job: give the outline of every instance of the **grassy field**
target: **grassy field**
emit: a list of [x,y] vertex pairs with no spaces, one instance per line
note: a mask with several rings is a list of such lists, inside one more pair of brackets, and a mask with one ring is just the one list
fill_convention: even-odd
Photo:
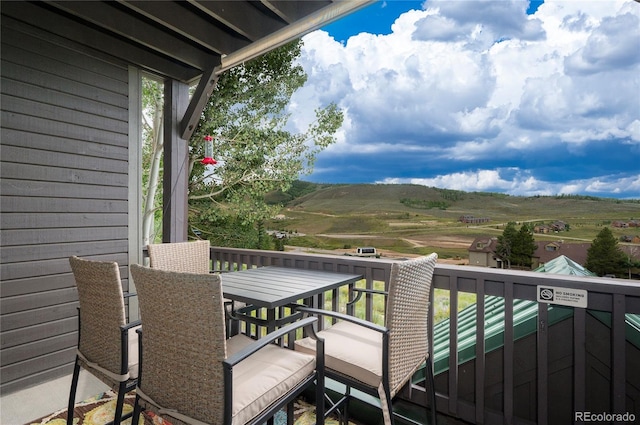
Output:
[[[603,226],[609,226],[615,220],[640,219],[640,200],[625,201],[607,198],[559,196],[555,197],[518,197],[492,193],[471,193],[438,189],[415,185],[358,185],[318,185],[315,190],[308,189],[305,195],[290,200],[282,211],[283,219],[269,223],[270,228],[303,234],[289,240],[287,244],[326,250],[339,250],[371,245],[381,250],[410,255],[420,255],[436,251],[441,258],[466,258],[468,247],[477,236],[499,236],[506,222],[548,224],[560,219],[570,225],[570,231],[549,235],[535,235],[537,240],[562,240],[566,242],[591,242]],[[489,218],[490,222],[480,225],[466,225],[457,220],[463,215]],[[615,236],[640,234],[640,229],[627,229],[611,228]]]
[[[280,196],[278,200],[289,199],[279,218],[268,224],[268,228],[286,231],[295,236],[288,239],[287,244],[312,250],[334,251],[338,254],[354,250],[358,246],[375,246],[384,256],[416,256],[437,252],[440,259],[468,259],[468,248],[477,236],[499,236],[507,222],[542,224],[551,224],[558,219],[570,224],[570,231],[547,235],[535,234],[537,240],[562,240],[566,243],[578,243],[591,242],[603,226],[609,226],[617,238],[623,235],[640,235],[640,228],[623,229],[610,227],[614,220],[640,219],[640,200],[624,201],[606,198],[576,197],[517,197],[492,193],[471,193],[431,188],[414,185],[321,185],[305,184],[300,196]],[[434,293],[434,317],[436,323],[449,316],[450,303],[449,292],[436,289]],[[374,297],[373,322],[384,324],[384,297]],[[476,294],[458,293],[458,311],[476,302]],[[468,225],[458,221],[461,215],[489,218],[490,222],[480,225]],[[364,319],[364,301],[356,305],[356,315]],[[342,301],[347,299],[346,289],[339,295]],[[331,309],[331,299],[327,299],[326,308]],[[376,282],[380,290],[384,283]]]

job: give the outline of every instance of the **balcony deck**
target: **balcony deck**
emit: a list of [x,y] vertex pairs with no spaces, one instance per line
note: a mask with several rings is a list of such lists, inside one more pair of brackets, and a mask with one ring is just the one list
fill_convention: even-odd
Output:
[[[469,313],[448,315],[448,326],[431,326],[436,341],[431,348],[436,364],[437,409],[441,423],[546,424],[575,423],[575,412],[629,413],[640,419],[640,353],[636,339],[640,333],[636,322],[625,320],[628,314],[640,314],[640,281],[556,275],[531,272],[438,264],[434,276],[433,287],[449,293],[450,312],[458,312],[458,294],[473,293],[478,299],[499,300],[504,309],[497,317],[492,302],[476,303],[470,322]],[[214,270],[229,270],[270,265],[363,274],[364,279],[355,285],[371,288],[387,284],[393,260],[213,247],[210,252]],[[559,307],[537,302],[538,286],[587,291],[588,308]],[[427,401],[422,374],[417,373],[411,388],[401,394],[401,407],[408,415],[421,420],[419,407]],[[315,305],[339,310],[349,296],[336,289],[314,299]],[[364,319],[373,320],[377,317],[371,297],[361,299]],[[522,333],[522,303],[529,302],[527,331]],[[67,394],[66,380],[61,379],[60,391],[45,389],[49,395],[61,392],[62,408]],[[374,412],[362,423],[375,424],[375,408],[365,410],[366,402],[361,412]],[[39,399],[26,395],[26,406]],[[3,421],[10,416],[3,410]],[[25,414],[33,413],[33,409],[27,409]],[[23,423],[35,418],[25,417]],[[263,332],[256,328],[249,332]]]
[[[447,353],[435,353],[447,362],[436,377],[437,411],[447,417],[473,423],[510,424],[541,424],[574,423],[576,412],[629,413],[640,419],[640,350],[628,337],[640,331],[625,321],[626,314],[640,314],[640,281],[578,276],[570,276],[466,266],[438,264],[434,276],[434,288],[449,292],[450,312],[458,312],[458,293],[474,293],[479,300],[489,296],[500,298],[503,305],[502,319],[491,324],[501,328],[498,344],[491,340],[486,326],[462,324],[457,314],[449,314],[448,338]],[[393,260],[310,254],[247,250],[213,247],[210,254],[215,269],[226,270],[269,265],[358,273],[365,277],[360,285],[370,288],[387,282]],[[539,286],[547,288],[586,291],[588,308],[554,306],[537,301]],[[534,312],[527,336],[520,337],[516,324],[520,322],[518,306],[523,300],[532,303]],[[422,406],[427,401],[422,379],[417,375],[411,391],[407,390],[400,396],[407,402]],[[345,301],[337,290],[315,299],[316,305],[337,310]],[[476,303],[474,323],[486,323],[492,314],[485,303]],[[471,355],[463,357],[460,332],[464,328],[473,341]],[[374,320],[373,300],[368,296],[364,301],[364,318]]]

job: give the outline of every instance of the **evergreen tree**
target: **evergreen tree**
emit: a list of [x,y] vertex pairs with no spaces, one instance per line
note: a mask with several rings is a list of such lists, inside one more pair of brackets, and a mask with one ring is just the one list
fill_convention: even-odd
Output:
[[536,245],[531,227],[526,224],[523,224],[515,237],[512,250],[512,265],[530,268],[532,263],[532,257],[538,245]]
[[593,241],[591,246],[587,252],[587,259],[585,265],[586,268],[600,276],[609,275],[614,275],[617,277],[624,277],[628,260],[624,253],[618,245],[618,242],[611,231],[608,227],[604,227],[598,234]]
[[532,257],[537,247],[534,239],[533,232],[530,226],[526,224],[522,225],[518,232],[515,222],[509,222],[506,226],[502,235],[498,237],[498,241],[496,249],[496,254],[501,260],[507,264],[507,269],[513,266],[524,267],[531,267],[532,261]]
[[502,235],[498,236],[497,246],[495,252],[498,257],[504,262],[507,263],[507,268],[511,268],[512,260],[512,256],[514,245],[517,235],[516,226],[514,222],[508,222],[504,230]]

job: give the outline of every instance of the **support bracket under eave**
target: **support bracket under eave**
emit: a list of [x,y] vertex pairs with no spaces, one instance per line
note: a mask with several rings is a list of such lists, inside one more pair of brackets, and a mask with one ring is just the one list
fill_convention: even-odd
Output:
[[184,116],[180,124],[180,134],[182,139],[188,141],[197,127],[201,114],[215,87],[217,82],[219,73],[217,69],[220,63],[218,62],[209,66],[202,75],[195,91],[190,101]]

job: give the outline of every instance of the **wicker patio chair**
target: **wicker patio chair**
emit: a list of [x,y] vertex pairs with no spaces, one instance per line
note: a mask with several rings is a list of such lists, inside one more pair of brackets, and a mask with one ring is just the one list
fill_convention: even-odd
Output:
[[[210,242],[207,240],[197,240],[199,241],[152,244],[147,245],[151,268],[177,272],[207,274],[211,272],[210,257]],[[226,323],[228,331],[228,335],[234,334],[239,332],[239,326],[238,321],[233,318],[231,313],[237,308],[245,307],[245,303],[239,303],[228,299],[223,300],[227,310]]]
[[[327,409],[327,413],[344,406],[344,420],[348,422],[348,409],[351,387],[379,396],[385,425],[394,424],[392,400],[420,367],[426,362],[428,385],[431,395],[431,422],[435,424],[435,396],[433,372],[429,355],[429,340],[428,323],[432,277],[437,258],[435,253],[428,256],[392,264],[389,288],[386,303],[385,327],[345,314],[303,307],[298,309],[314,315],[334,317],[341,320],[325,330],[318,332],[317,336],[325,340],[325,354],[326,376],[346,384],[345,395],[333,406]],[[307,338],[295,342],[296,351],[312,354],[316,349]],[[359,290],[358,297],[364,292],[381,293],[374,290]]]
[[162,270],[180,272],[209,274],[211,269],[210,264],[210,242],[207,240],[197,240],[199,241],[170,243],[152,244],[147,245],[150,262],[150,267]]
[[124,396],[129,391],[135,388],[138,372],[138,338],[135,330],[141,326],[139,321],[126,323],[124,300],[118,264],[113,262],[87,260],[72,256],[69,260],[74,276],[79,296],[79,331],[77,351],[68,405],[67,425],[72,425],[76,393],[80,369],[84,368],[118,393],[113,424],[117,425],[132,414],[122,416]]
[[[296,329],[304,327],[313,335],[313,325],[318,319],[309,317],[284,327],[256,341],[244,335],[237,335],[227,340],[224,332],[220,276],[171,272],[131,264],[131,271],[138,291],[139,305],[144,328],[140,340],[141,373],[136,392],[133,425],[137,425],[140,412],[144,408],[155,412],[175,425],[180,424],[263,424],[284,406],[288,406],[288,423],[292,424],[293,399],[316,381],[316,397],[322,400],[324,390],[323,359],[322,355],[311,355],[280,347],[271,342]],[[316,340],[315,348],[320,354],[323,350],[322,340]],[[318,416],[324,418],[321,402]]]

